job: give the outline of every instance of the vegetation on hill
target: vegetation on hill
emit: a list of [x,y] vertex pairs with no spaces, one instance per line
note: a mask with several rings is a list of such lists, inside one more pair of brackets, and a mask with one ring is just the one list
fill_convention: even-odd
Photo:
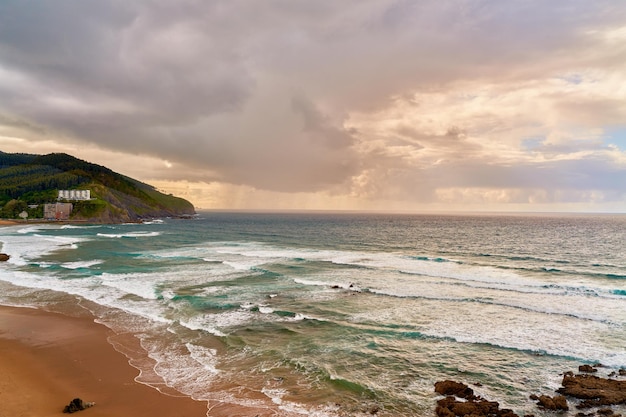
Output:
[[87,162],[66,154],[56,153],[46,155],[14,154],[0,152],[0,218],[17,218],[22,211],[26,211],[30,218],[43,218],[43,204],[56,202],[59,189],[89,189],[92,199],[88,201],[73,201],[72,219],[108,223],[135,221],[145,218],[191,215],[195,212],[193,205],[184,199],[161,193],[151,186],[115,172],[105,167]]

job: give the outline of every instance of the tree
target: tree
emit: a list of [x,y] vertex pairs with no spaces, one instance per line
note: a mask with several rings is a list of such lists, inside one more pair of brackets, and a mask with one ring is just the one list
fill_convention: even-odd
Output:
[[5,204],[1,211],[1,216],[5,218],[18,218],[20,212],[28,210],[28,206],[26,202],[21,200],[17,200],[13,199]]

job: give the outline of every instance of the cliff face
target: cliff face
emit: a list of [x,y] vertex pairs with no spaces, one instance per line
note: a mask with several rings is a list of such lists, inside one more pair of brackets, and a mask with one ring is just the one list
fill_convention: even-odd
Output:
[[[189,216],[196,213],[192,204],[184,199],[161,193],[149,185],[117,173],[105,167],[89,163],[66,154],[33,155],[25,154],[8,154],[0,152],[0,205],[5,207],[14,206],[40,205],[55,202],[58,189],[90,189],[92,199],[87,201],[72,201],[74,208],[70,219],[87,221],[97,223],[112,223],[137,221],[148,218]],[[29,218],[38,217],[29,213]]]
[[[124,193],[114,189],[93,183],[86,187],[91,190],[92,197],[96,196],[95,202],[74,202],[73,220],[83,220],[95,223],[108,223],[131,222],[149,218],[189,216],[195,214],[194,206],[186,200],[176,197],[162,194],[155,190],[149,191],[144,198]],[[156,198],[152,198],[151,193],[157,193]]]

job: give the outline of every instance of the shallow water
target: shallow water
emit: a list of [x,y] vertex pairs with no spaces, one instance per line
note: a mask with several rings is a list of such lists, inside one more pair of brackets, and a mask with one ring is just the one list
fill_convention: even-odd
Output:
[[[475,392],[521,414],[542,414],[528,397],[531,393],[554,395],[563,371],[576,370],[580,363],[602,363],[604,375],[626,364],[626,215],[433,216],[344,214],[261,214],[209,212],[193,220],[167,220],[141,224],[93,226],[19,225],[0,229],[1,249],[12,257],[0,271],[0,303],[58,309],[77,303],[121,335],[111,341],[142,373],[138,380],[170,393],[177,391],[216,404],[222,401],[249,406],[279,415],[359,415],[376,405],[384,416],[432,415],[436,398],[433,383],[448,378],[477,385]],[[141,348],[125,342],[131,335]]]

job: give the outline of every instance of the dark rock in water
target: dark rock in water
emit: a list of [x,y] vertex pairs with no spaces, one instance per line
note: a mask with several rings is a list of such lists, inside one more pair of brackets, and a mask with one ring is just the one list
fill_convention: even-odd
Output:
[[66,406],[65,407],[63,411],[65,413],[72,413],[83,410],[87,408],[91,407],[96,404],[93,402],[85,402],[81,399],[79,398],[75,398]]
[[[437,406],[435,412],[438,417],[454,417],[458,416],[487,417],[520,417],[511,410],[499,408],[499,403],[494,401],[489,401],[474,395],[473,390],[466,385],[455,381],[446,380],[435,383],[435,391],[440,394],[448,396],[437,402]],[[457,400],[454,396],[464,399],[464,401]]]
[[449,380],[435,382],[435,392],[439,393],[439,394],[448,396],[452,395],[458,397],[468,399],[473,398],[474,396],[473,390],[466,385],[458,382]]
[[565,375],[562,382],[563,387],[556,390],[561,394],[571,396],[583,400],[577,407],[580,408],[586,408],[610,405],[626,404],[626,381],[601,378],[596,376],[583,374],[574,376]]
[[614,414],[614,411],[610,409],[606,408],[608,409],[599,409],[596,414],[608,416]]
[[4,253],[0,253],[0,261],[8,261],[10,259],[10,255],[8,255]]
[[565,397],[561,395],[558,395],[554,397],[544,395],[540,395],[542,396],[532,398],[538,400],[538,405],[548,410],[568,410],[569,408]]
[[622,369],[618,369],[620,370],[618,371],[620,376],[626,376],[626,369],[620,368]]
[[590,365],[582,365],[580,366],[579,367],[579,372],[582,372],[593,373],[597,372],[597,369],[596,369]]
[[499,402],[488,401],[481,398],[476,400],[460,401],[450,396],[438,401],[435,412],[438,417],[447,417],[466,416],[479,417],[483,416],[496,417],[520,417],[509,409],[499,409]]

